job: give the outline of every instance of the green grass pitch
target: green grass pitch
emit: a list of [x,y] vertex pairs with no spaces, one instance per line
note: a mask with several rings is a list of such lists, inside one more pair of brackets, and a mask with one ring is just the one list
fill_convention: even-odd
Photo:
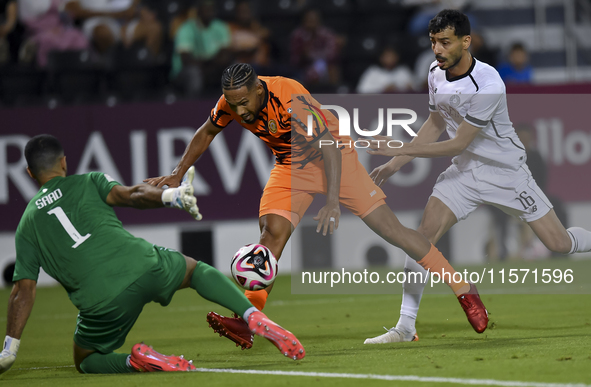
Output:
[[[317,386],[390,385],[426,386],[459,384],[451,378],[509,381],[559,383],[591,383],[591,294],[568,295],[494,294],[482,297],[491,314],[492,327],[480,336],[472,330],[454,296],[431,294],[424,295],[417,324],[418,342],[371,346],[363,344],[364,339],[384,332],[382,326],[390,327],[397,321],[401,295],[292,295],[290,291],[290,277],[279,277],[265,310],[268,316],[296,334],[306,348],[307,357],[298,362],[285,358],[267,340],[257,337],[253,349],[242,351],[227,339],[218,337],[207,325],[205,318],[207,311],[214,310],[227,314],[227,310],[202,299],[190,289],[178,292],[170,306],[163,308],[156,304],[147,305],[120,352],[128,352],[135,342],[144,341],[163,353],[183,354],[194,360],[197,367],[223,369],[294,371],[305,373],[329,373],[403,375],[444,378],[413,381],[362,380],[343,377],[227,374],[223,373],[177,373],[113,375],[79,375],[73,367],[72,339],[77,313],[62,287],[38,289],[36,304],[24,333],[17,361],[11,370],[0,377],[0,386],[185,386],[250,385],[254,386],[301,385]],[[9,289],[0,290],[0,329],[6,325],[6,311]]]

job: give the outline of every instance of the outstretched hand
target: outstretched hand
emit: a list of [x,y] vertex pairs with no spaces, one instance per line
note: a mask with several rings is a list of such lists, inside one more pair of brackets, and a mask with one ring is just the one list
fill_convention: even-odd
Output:
[[323,207],[320,210],[317,216],[312,219],[319,221],[316,231],[318,233],[322,229],[322,235],[326,237],[327,231],[331,234],[338,228],[339,220],[341,213],[338,201],[336,204],[332,204],[328,203]]
[[169,188],[163,191],[162,197],[162,201],[165,206],[179,208],[188,212],[198,221],[202,219],[202,216],[197,205],[197,198],[193,195],[194,191],[192,183],[195,174],[195,170],[194,166],[191,166],[185,175],[179,187],[173,188]]
[[403,147],[408,147],[408,145],[399,140],[395,140],[386,136],[374,135],[375,141],[370,141],[369,148],[372,149],[366,152],[373,155],[391,156],[390,157],[402,155],[404,154],[402,150]]
[[173,174],[170,175],[144,179],[143,182],[157,187],[161,188],[165,185],[172,188],[180,186],[181,181],[181,177]]
[[377,167],[369,174],[370,177],[378,187],[381,187],[385,181],[389,179],[389,178],[400,169],[393,166],[392,163],[388,162]]

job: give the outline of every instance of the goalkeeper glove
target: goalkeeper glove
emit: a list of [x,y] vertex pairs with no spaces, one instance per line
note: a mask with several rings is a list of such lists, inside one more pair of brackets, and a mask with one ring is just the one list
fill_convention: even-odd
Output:
[[162,201],[165,206],[183,209],[188,212],[197,220],[203,219],[196,204],[197,200],[193,194],[194,190],[192,183],[195,172],[194,166],[191,166],[185,175],[179,187],[173,188],[169,188],[163,191],[162,196]]
[[0,374],[1,374],[9,370],[13,364],[15,362],[20,343],[20,340],[13,338],[7,335],[5,338],[3,350],[0,354]]

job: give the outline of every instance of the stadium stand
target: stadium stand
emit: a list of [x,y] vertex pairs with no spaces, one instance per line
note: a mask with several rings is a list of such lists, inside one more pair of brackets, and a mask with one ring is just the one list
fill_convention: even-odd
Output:
[[[180,8],[197,4],[195,0],[141,0],[143,4],[156,12],[162,27],[164,38],[162,53],[155,59],[140,43],[125,49],[118,48],[104,55],[96,55],[93,49],[50,54],[47,69],[39,69],[33,65],[11,63],[0,65],[0,101],[4,106],[45,104],[50,100],[66,104],[104,101],[106,96],[116,96],[120,101],[157,100],[170,93],[170,61],[174,48],[169,32],[174,19]],[[300,23],[303,12],[312,7],[320,10],[324,24],[339,36],[341,44],[341,85],[325,91],[353,91],[363,71],[374,62],[384,45],[396,46],[401,55],[401,63],[412,68],[418,56],[430,48],[426,36],[412,37],[407,34],[408,24],[421,8],[420,4],[430,4],[430,0],[420,1],[394,0],[329,0],[318,2],[307,0],[251,0],[250,4],[261,25],[270,30],[272,72],[292,76],[295,72],[290,66],[290,36]],[[528,51],[533,69],[533,85],[543,85],[591,82],[591,42],[586,38],[591,32],[591,3],[583,0],[495,0],[469,0],[462,9],[469,14],[475,27],[492,50],[499,53],[499,64],[503,61],[510,47],[520,41]],[[235,16],[236,0],[215,1],[220,18],[230,22]]]

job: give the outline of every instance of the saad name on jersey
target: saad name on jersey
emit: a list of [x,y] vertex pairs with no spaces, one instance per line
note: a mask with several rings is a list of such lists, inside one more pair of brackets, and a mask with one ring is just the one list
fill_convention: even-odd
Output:
[[38,209],[40,209],[49,204],[50,204],[59,199],[63,196],[61,191],[59,188],[44,196],[37,200],[36,200],[35,204],[36,204]]

